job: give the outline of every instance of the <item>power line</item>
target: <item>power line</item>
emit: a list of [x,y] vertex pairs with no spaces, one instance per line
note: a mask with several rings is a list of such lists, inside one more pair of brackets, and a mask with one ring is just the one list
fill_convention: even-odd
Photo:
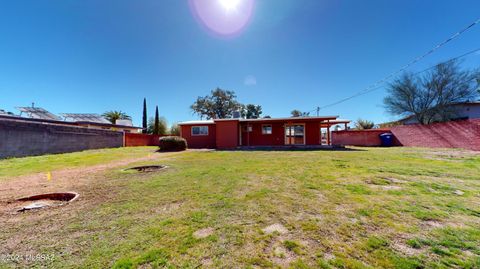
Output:
[[[349,97],[340,100],[330,104],[320,107],[322,109],[336,105],[365,94],[376,90],[380,88],[382,84],[383,84],[392,78],[405,71],[412,66],[436,51],[462,34],[472,28],[476,25],[480,23],[480,18],[479,18],[464,28],[454,34],[425,53],[417,57],[413,60],[398,70],[392,73],[380,80],[376,82],[364,89]],[[461,58],[473,53],[479,51],[480,49],[478,49],[459,56],[451,59],[446,62],[453,60]],[[424,72],[438,65],[438,64],[434,66],[420,72]],[[318,106],[316,109],[311,111],[318,110]]]
[[[345,98],[333,103],[329,104],[325,106],[321,107],[322,109],[330,107],[349,100],[359,96],[367,94],[374,91],[382,88],[384,86],[380,85],[379,85],[374,88],[373,88],[359,92],[349,97]],[[469,55],[477,52],[480,51],[480,47],[476,49],[468,52],[458,56],[454,57],[442,62],[442,63],[446,63],[460,59]],[[441,63],[429,67],[421,71],[412,74],[417,75],[423,73],[432,69],[436,67],[441,64]],[[314,110],[312,111],[314,111],[318,109],[318,108]]]

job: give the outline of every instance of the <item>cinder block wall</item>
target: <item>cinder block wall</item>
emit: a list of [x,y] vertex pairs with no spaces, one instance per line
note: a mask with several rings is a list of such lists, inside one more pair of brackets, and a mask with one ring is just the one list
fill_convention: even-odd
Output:
[[381,141],[379,135],[385,133],[389,133],[391,129],[373,129],[369,130],[359,130],[337,131],[332,131],[332,145],[339,145],[344,146],[348,145],[353,146],[381,146]]
[[392,128],[391,130],[402,146],[417,147],[446,148],[461,148],[480,151],[480,119],[473,119],[471,120],[452,121],[443,123],[436,123],[428,125],[422,125],[418,124],[398,126]]
[[68,126],[13,120],[0,119],[0,158],[18,157],[59,153],[65,153],[91,149],[123,147],[123,133],[119,132],[103,130],[89,129],[81,127]]
[[381,146],[379,135],[386,132],[392,132],[394,136],[394,145],[398,146],[417,147],[444,148],[460,148],[480,151],[480,119],[469,120],[453,121],[442,123],[436,123],[428,125],[423,125],[417,124],[397,126],[387,129],[358,130],[342,131],[336,131],[332,132],[332,144],[337,145],[368,146]]
[[165,135],[138,134],[134,133],[125,133],[125,146],[127,147],[148,146],[158,146],[160,145],[159,138]]

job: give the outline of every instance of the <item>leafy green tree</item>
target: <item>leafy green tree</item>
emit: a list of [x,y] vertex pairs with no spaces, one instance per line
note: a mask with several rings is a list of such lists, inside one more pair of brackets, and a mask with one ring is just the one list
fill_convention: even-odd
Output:
[[180,128],[178,124],[173,124],[170,128],[169,134],[173,136],[180,136]]
[[117,120],[131,120],[131,117],[124,112],[120,111],[112,110],[114,111],[108,111],[102,114],[102,116],[113,124],[115,124]]
[[414,115],[418,122],[422,124],[429,124],[435,122],[447,121],[455,116],[455,111],[452,104],[477,100],[478,94],[480,73],[475,70],[461,70],[456,61],[450,61],[438,65],[431,71],[422,76],[415,75],[411,73],[405,73],[388,86],[388,95],[384,100],[384,104],[387,111],[393,115],[404,116]]
[[[158,128],[158,134],[162,135],[167,133],[167,120],[163,117],[159,117]],[[152,116],[148,121],[147,133],[150,134],[154,134],[155,124],[155,120]]]
[[261,117],[262,112],[262,108],[260,105],[248,104],[243,106],[243,111],[242,116],[246,117],[248,119],[256,119]]
[[307,117],[311,114],[308,112],[302,112],[299,110],[296,109],[291,111],[291,116],[294,117]]
[[355,128],[359,130],[369,129],[373,129],[375,125],[374,122],[367,120],[362,119],[358,119],[355,123]]
[[142,133],[147,133],[148,124],[147,119],[147,109],[146,98],[144,98],[143,103],[143,108],[142,125]]
[[198,115],[202,118],[211,119],[217,119],[228,118],[232,117],[234,111],[238,111],[242,108],[241,104],[236,100],[236,96],[234,92],[218,88],[211,91],[211,94],[203,97],[198,97],[196,101],[192,104],[190,108],[192,109],[193,113]]

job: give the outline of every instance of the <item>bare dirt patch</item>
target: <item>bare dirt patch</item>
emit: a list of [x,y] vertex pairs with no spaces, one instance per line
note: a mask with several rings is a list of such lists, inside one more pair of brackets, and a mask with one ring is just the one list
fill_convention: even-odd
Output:
[[200,239],[205,238],[213,234],[214,233],[214,229],[210,227],[206,228],[203,229],[199,230],[198,230],[193,233],[193,237],[197,239]]
[[401,190],[402,188],[403,187],[392,185],[388,185],[386,186],[382,186],[380,187],[384,190]]
[[384,179],[392,183],[397,184],[401,184],[408,183],[408,181],[404,180],[391,177],[385,177],[382,179]]
[[465,159],[472,158],[480,156],[480,152],[476,151],[464,150],[456,150],[446,149],[444,150],[430,150],[423,153],[424,157],[428,159],[436,160],[451,161],[461,161]]
[[413,248],[409,246],[402,242],[395,242],[392,246],[392,248],[403,254],[410,256],[413,256],[421,254],[423,251],[424,250],[420,249]]
[[288,233],[288,229],[283,226],[282,224],[276,223],[262,229],[263,232],[267,234],[271,234],[275,233],[284,234]]
[[464,195],[464,192],[460,190],[455,190],[453,193],[460,196]]
[[424,226],[434,228],[439,228],[444,227],[444,224],[440,223],[439,221],[433,220],[428,220],[423,222],[422,221],[422,226]]
[[286,268],[296,259],[297,255],[293,252],[289,250],[282,246],[277,242],[272,248],[270,251],[272,252],[272,261],[276,264],[283,268]]

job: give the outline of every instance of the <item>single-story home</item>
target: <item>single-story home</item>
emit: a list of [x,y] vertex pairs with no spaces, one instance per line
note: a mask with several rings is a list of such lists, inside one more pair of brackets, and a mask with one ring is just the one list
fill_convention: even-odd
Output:
[[266,147],[312,147],[331,146],[331,136],[330,127],[338,125],[343,125],[346,130],[350,121],[338,119],[338,116],[319,116],[315,117],[264,118],[256,119],[230,118],[232,119],[219,119],[196,121],[179,122],[181,136],[186,139],[190,148],[205,148],[230,149],[243,148]]

